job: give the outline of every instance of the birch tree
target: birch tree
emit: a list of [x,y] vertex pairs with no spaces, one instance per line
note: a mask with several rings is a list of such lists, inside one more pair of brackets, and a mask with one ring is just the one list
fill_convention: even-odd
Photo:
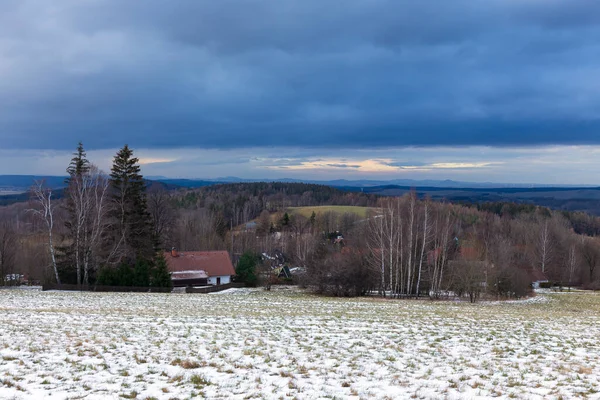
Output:
[[108,215],[108,198],[109,181],[107,175],[96,167],[95,165],[91,165],[88,174],[89,183],[88,198],[88,211],[87,224],[85,232],[86,236],[86,244],[83,262],[84,273],[83,280],[84,284],[88,284],[91,270],[97,270],[98,266],[98,259],[102,251],[102,243],[106,230],[109,226]]
[[69,249],[68,253],[72,255],[70,259],[74,264],[76,271],[76,281],[77,285],[81,285],[82,281],[83,267],[83,260],[87,245],[86,241],[87,237],[87,230],[86,232],[88,214],[90,206],[90,198],[89,194],[90,186],[90,180],[88,175],[89,167],[89,162],[86,157],[86,153],[81,142],[80,142],[67,170],[69,176],[66,181],[67,185],[66,191],[67,197],[67,202],[66,206],[69,216],[65,223],[66,227],[70,230],[72,239],[72,244]]
[[573,242],[569,248],[568,256],[567,260],[568,280],[569,288],[571,284],[572,284],[574,275],[577,265],[578,262],[577,257],[576,246]]
[[549,227],[549,222],[547,218],[542,222],[538,238],[537,246],[538,262],[542,273],[545,273],[547,266],[551,260],[553,256],[553,250],[551,240],[551,235]]
[[51,257],[51,264],[55,277],[57,283],[60,284],[61,282],[58,271],[56,259],[56,255],[53,236],[54,226],[54,218],[55,206],[53,202],[53,192],[51,188],[45,187],[44,181],[35,181],[31,189],[31,197],[35,207],[29,210],[42,221],[46,228],[48,249]]
[[372,216],[369,220],[369,234],[368,247],[371,255],[370,259],[373,266],[378,272],[379,276],[379,288],[380,294],[385,294],[385,249],[387,245],[386,236],[386,224],[385,219],[389,217],[384,211],[380,214]]
[[429,239],[430,230],[429,221],[429,201],[425,201],[423,209],[423,232],[418,270],[417,276],[416,287],[416,297],[418,297],[420,289],[421,278],[423,263],[425,253],[425,249],[428,243]]
[[432,256],[433,270],[431,277],[431,294],[435,297],[439,297],[441,292],[444,275],[444,270],[448,262],[449,249],[451,238],[451,230],[452,220],[450,210],[444,210],[438,213],[436,220],[434,230],[435,242]]
[[416,193],[412,192],[409,194],[408,221],[408,241],[407,248],[408,252],[407,265],[407,280],[406,284],[407,294],[411,294],[410,293],[412,286],[413,260],[414,256],[413,257],[414,250],[413,252],[414,243],[414,229],[416,209],[416,204],[417,198]]

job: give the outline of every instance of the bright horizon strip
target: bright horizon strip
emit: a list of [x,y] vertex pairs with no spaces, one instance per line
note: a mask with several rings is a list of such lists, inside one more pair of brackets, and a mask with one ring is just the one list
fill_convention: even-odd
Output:
[[[216,179],[229,176],[245,179],[276,179],[289,178],[310,180],[357,179],[375,179],[382,180],[400,178],[416,179],[457,180],[461,181],[530,184],[573,184],[600,185],[600,176],[595,171],[600,170],[600,146],[490,147],[477,146],[463,147],[412,147],[381,149],[347,149],[274,147],[270,148],[258,147],[227,149],[174,148],[146,148],[131,146],[143,167],[142,174],[149,176],[195,179]],[[57,150],[39,149],[28,150],[0,149],[0,174],[15,175],[64,175],[72,156],[72,149]],[[90,161],[106,172],[110,170],[117,149],[86,149]]]
[[[463,162],[451,162],[424,164],[419,166],[407,164],[408,165],[391,165],[394,161],[390,159],[369,159],[365,160],[347,159],[331,159],[329,160],[321,160],[317,162],[307,161],[309,162],[301,162],[295,165],[273,166],[267,166],[268,169],[301,170],[321,170],[325,169],[338,170],[342,170],[351,169],[362,172],[395,172],[405,170],[412,170],[429,171],[437,169],[463,169],[484,168],[490,166],[504,164],[501,162],[479,162],[475,163]],[[349,166],[342,166],[345,164]]]

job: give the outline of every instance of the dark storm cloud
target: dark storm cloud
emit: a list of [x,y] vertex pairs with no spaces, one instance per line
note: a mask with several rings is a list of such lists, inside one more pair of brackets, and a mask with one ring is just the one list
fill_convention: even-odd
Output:
[[91,148],[114,148],[126,142],[137,147],[174,147],[238,148],[269,146],[348,148],[459,145],[523,146],[549,144],[600,144],[600,2],[579,0],[505,0],[409,1],[389,0],[215,1],[185,0],[166,3],[156,0],[93,1],[63,0],[59,2],[6,0],[0,6],[0,136],[3,148],[72,148],[80,138]]

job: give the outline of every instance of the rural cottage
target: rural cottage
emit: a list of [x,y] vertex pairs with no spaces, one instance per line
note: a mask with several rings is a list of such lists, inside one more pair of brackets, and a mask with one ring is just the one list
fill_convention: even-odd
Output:
[[173,287],[192,286],[217,285],[230,283],[232,277],[235,273],[229,254],[225,251],[201,251],[179,252],[174,249],[172,251],[164,254],[172,277]]

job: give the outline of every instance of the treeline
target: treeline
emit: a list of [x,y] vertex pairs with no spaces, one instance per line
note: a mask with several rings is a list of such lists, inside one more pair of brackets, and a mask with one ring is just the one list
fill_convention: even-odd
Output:
[[[56,191],[45,185],[44,181],[35,182],[30,191],[30,201],[24,210],[17,205],[11,207],[17,212],[14,219],[5,218],[1,229],[2,237],[0,258],[0,284],[10,284],[23,274],[37,275],[35,280],[40,280],[83,285],[94,283],[108,285],[171,286],[170,276],[159,246],[152,219],[148,210],[146,195],[146,184],[141,174],[138,159],[133,156],[133,151],[126,145],[115,155],[109,176],[88,161],[81,142],[67,169],[68,176],[62,199],[56,199]],[[16,243],[35,243],[46,249],[47,256],[24,260],[29,266],[15,268],[25,246]],[[47,263],[42,276],[30,266],[37,264]]]
[[[535,213],[549,216],[554,212],[558,212],[545,207],[529,203],[493,202],[483,202],[485,203],[467,204],[467,206],[474,207],[481,211],[489,212],[502,217],[508,217],[513,218],[521,216],[535,214]],[[595,236],[600,235],[600,218],[590,214],[578,211],[564,211],[557,211],[563,216],[576,233],[589,236]]]
[[428,296],[434,298],[453,296],[467,296],[473,301],[484,295],[498,297],[520,297],[529,293],[531,282],[547,280],[564,286],[581,285],[593,288],[600,287],[597,267],[600,260],[600,242],[594,237],[577,234],[572,228],[572,223],[562,212],[552,211],[542,207],[524,207],[522,212],[498,214],[463,206],[417,199],[415,193],[401,197],[380,199],[378,212],[369,218],[368,223],[356,225],[354,230],[345,234],[350,240],[347,246],[339,248],[321,240],[310,254],[305,283],[316,291],[336,295],[360,295],[375,291],[384,296],[399,297]]
[[[370,206],[377,204],[377,196],[360,193],[351,193],[327,186],[301,183],[257,182],[259,183],[240,183],[216,185],[193,190],[165,191],[159,185],[149,188],[149,206],[160,232],[161,242],[166,247],[172,246],[182,250],[231,250],[234,256],[243,253],[244,249],[240,247],[234,238],[233,249],[231,231],[238,231],[240,227],[250,221],[264,219],[266,215],[278,213],[282,215],[288,207],[335,205]],[[255,238],[240,238],[241,242],[254,241]]]
[[345,192],[336,188],[322,185],[302,183],[258,182],[251,183],[240,183],[213,185],[197,189],[183,191],[176,195],[174,204],[176,208],[191,209],[205,208],[215,212],[220,212],[225,220],[237,225],[258,217],[262,211],[276,212],[292,207],[331,205],[372,206],[376,204],[378,196],[355,192]]

